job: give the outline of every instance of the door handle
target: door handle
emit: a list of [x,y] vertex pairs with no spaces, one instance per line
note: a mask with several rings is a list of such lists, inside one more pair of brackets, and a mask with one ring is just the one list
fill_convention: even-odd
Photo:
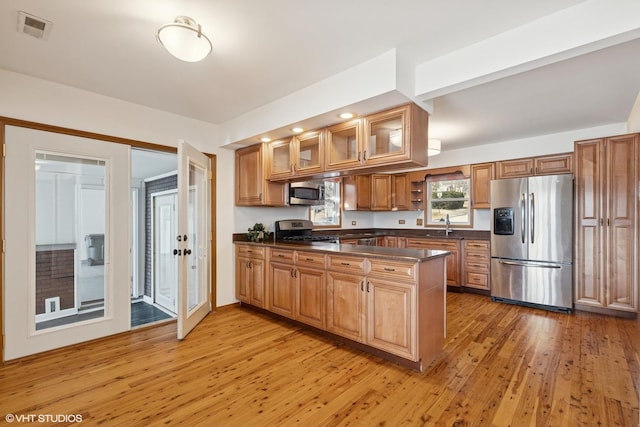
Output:
[[184,255],[190,255],[192,252],[192,250],[190,249],[185,249],[184,251]]
[[521,193],[521,240],[523,245],[525,242],[525,230],[526,214],[526,210],[525,206],[526,202],[526,195],[525,193]]
[[531,235],[531,239],[530,239],[532,244],[534,243],[535,221],[535,208],[534,193],[530,193],[530,213],[529,211],[530,218],[530,225],[531,229],[530,233]]
[[174,249],[173,252],[174,257],[175,255],[180,256],[182,255],[182,251],[179,249]]

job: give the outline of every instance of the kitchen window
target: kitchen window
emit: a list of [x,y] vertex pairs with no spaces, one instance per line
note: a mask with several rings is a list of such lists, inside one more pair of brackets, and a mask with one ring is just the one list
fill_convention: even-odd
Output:
[[429,177],[426,178],[427,193],[426,226],[444,226],[448,214],[451,226],[472,226],[470,203],[470,178],[457,174],[451,175],[444,175]]
[[314,227],[341,227],[341,191],[340,180],[331,180],[324,180],[324,189],[325,193],[324,198],[324,204],[309,207],[310,220],[313,222]]

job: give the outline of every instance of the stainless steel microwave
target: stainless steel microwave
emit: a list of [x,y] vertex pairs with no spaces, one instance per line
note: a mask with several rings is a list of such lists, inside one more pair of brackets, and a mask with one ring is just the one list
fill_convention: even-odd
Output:
[[305,182],[294,182],[289,184],[289,205],[317,205],[324,204],[324,199],[325,193],[323,181],[307,181]]

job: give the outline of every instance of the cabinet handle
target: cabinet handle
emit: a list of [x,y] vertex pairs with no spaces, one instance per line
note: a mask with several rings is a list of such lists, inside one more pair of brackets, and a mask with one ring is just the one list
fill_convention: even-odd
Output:
[[277,254],[278,257],[284,257],[284,255],[282,254]]
[[293,272],[294,272],[294,276],[292,277],[297,278],[297,270],[294,269]]
[[247,269],[250,268],[250,262],[248,261],[246,261],[245,266]]
[[348,266],[350,265],[350,263],[342,262],[341,261],[341,265]]
[[363,161],[366,161],[367,160],[366,155],[366,149],[363,153]]
[[361,160],[361,153],[359,150],[358,155],[357,159],[359,163]]
[[610,226],[610,220],[611,219],[607,218],[607,226]]
[[312,258],[305,258],[306,261],[314,261],[314,259]]
[[290,277],[292,277],[293,279],[294,275],[294,271],[292,268],[290,271]]
[[396,269],[392,268],[385,267],[384,269],[385,271],[389,271],[391,272],[396,271],[394,270]]
[[361,280],[360,284],[361,290],[362,291],[364,291],[364,280]]
[[369,287],[370,283],[367,281],[366,290],[368,294],[370,291]]
[[252,268],[252,261],[248,261],[248,267],[251,268]]

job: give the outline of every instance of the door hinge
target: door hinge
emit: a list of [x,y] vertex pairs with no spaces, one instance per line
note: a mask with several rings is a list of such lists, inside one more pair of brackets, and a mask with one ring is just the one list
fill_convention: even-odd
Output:
[[3,143],[2,150],[2,156],[5,157],[6,157],[6,145],[7,144]]
[[5,253],[6,249],[6,241],[4,238],[2,241],[2,253]]
[[213,178],[212,170],[208,170],[208,179],[210,180],[214,179]]

